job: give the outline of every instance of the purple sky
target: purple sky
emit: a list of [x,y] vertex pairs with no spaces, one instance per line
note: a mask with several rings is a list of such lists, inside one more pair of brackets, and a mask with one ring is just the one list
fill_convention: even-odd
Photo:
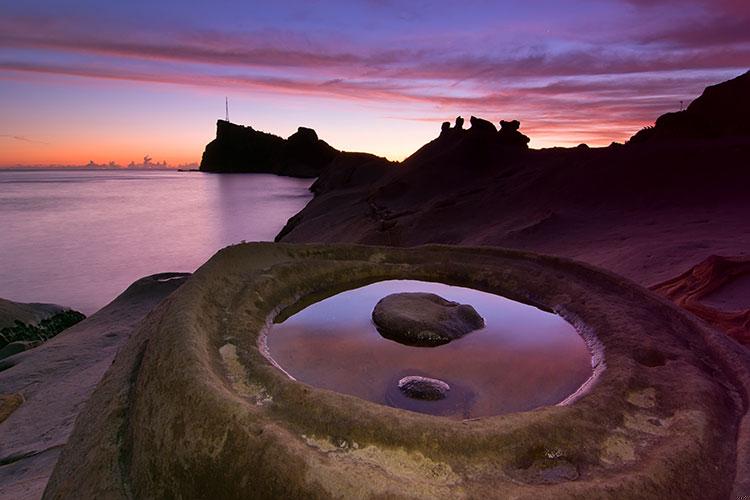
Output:
[[0,165],[138,161],[146,154],[173,164],[199,161],[203,145],[213,137],[215,120],[224,114],[224,96],[230,97],[230,119],[287,137],[300,125],[311,126],[336,148],[364,150],[400,160],[437,135],[442,120],[474,114],[493,120],[519,118],[534,147],[588,143],[597,146],[624,139],[662,113],[688,103],[707,85],[734,77],[750,68],[750,0],[449,1],[445,2],[373,0],[355,1],[200,2],[191,7],[185,2],[24,1],[0,1]]

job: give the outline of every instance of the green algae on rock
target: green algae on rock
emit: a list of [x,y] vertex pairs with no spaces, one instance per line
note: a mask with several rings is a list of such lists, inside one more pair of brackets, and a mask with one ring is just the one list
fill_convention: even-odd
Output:
[[[745,402],[750,398],[750,362],[747,351],[654,294],[616,275],[565,259],[502,249],[429,246],[406,249],[339,245],[257,244],[234,245],[219,252],[196,272],[190,280],[155,309],[121,351],[81,414],[45,492],[45,498],[466,498],[489,497],[535,498],[722,498],[750,494],[750,423]],[[387,279],[419,279],[475,288],[557,312],[575,325],[593,352],[594,377],[562,404],[466,422],[404,411],[302,384],[283,373],[266,354],[264,336],[275,317],[344,290]]]

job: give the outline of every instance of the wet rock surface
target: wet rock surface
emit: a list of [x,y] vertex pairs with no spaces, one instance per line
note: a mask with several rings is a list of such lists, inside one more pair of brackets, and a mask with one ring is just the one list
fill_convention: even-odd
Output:
[[399,380],[398,387],[401,392],[409,398],[430,401],[440,400],[445,398],[450,390],[449,384],[440,380],[432,378],[412,375],[403,378]]
[[435,294],[414,292],[392,294],[378,301],[373,311],[372,318],[380,334],[386,338],[407,345],[431,347],[445,344],[485,326],[484,320],[472,306],[447,300]]

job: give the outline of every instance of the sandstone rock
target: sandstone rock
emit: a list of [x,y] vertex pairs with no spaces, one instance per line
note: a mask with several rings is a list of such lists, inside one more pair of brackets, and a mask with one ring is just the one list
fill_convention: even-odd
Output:
[[419,376],[406,376],[399,380],[398,387],[401,392],[408,397],[415,399],[433,401],[443,399],[447,396],[448,391],[450,391],[450,387],[447,383],[437,379]]
[[438,346],[459,338],[470,332],[484,327],[484,320],[472,306],[449,301],[437,295],[428,293],[396,293],[381,299],[374,308],[372,318],[382,336],[403,344],[419,346]]
[[[498,248],[465,248],[433,245],[414,248],[332,245],[293,245],[260,243],[234,245],[221,251],[145,319],[123,347],[84,407],[47,487],[45,498],[328,498],[345,493],[367,498],[483,498],[490,492],[501,498],[706,498],[731,498],[750,493],[750,462],[744,429],[750,383],[744,375],[750,360],[746,349],[631,281],[572,260]],[[380,279],[444,280],[447,275],[456,284],[502,295],[531,296],[546,310],[564,309],[584,325],[581,333],[594,348],[594,377],[565,402],[506,417],[457,422],[393,408],[301,383],[274,367],[270,359],[249,349],[238,357],[235,338],[247,346],[257,346],[279,304],[317,298],[323,290],[336,291]],[[633,349],[645,344],[680,361],[652,369],[635,361]],[[443,401],[410,400],[397,389],[396,373],[391,387],[401,398],[423,406],[446,404],[457,396],[459,380]],[[22,422],[25,403],[10,418]],[[477,473],[490,465],[493,473]]]

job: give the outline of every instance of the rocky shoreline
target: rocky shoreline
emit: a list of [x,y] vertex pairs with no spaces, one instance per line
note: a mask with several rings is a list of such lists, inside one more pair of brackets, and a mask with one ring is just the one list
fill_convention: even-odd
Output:
[[[55,467],[45,498],[199,495],[240,496],[250,484],[261,494],[310,499],[366,491],[373,495],[430,497],[483,496],[500,490],[532,498],[616,494],[642,498],[679,493],[686,498],[720,498],[750,494],[750,423],[745,402],[750,396],[750,353],[706,324],[713,325],[744,344],[750,342],[750,308],[745,303],[714,298],[728,287],[742,295],[748,268],[750,158],[750,73],[709,88],[685,110],[663,116],[624,145],[531,150],[517,120],[494,123],[472,116],[467,130],[462,119],[443,124],[439,136],[399,164],[369,154],[339,152],[305,128],[285,139],[219,120],[216,139],[205,148],[202,172],[261,172],[317,178],[311,189],[316,197],[280,231],[276,244],[239,245],[220,251],[188,281],[183,274],[157,275],[139,280],[108,306],[38,347],[0,360],[0,496],[39,499]],[[478,286],[558,312],[577,326],[595,354],[595,377],[562,405],[474,422],[443,422],[295,383],[271,365],[253,342],[278,312],[319,294],[381,279],[413,276]]]

